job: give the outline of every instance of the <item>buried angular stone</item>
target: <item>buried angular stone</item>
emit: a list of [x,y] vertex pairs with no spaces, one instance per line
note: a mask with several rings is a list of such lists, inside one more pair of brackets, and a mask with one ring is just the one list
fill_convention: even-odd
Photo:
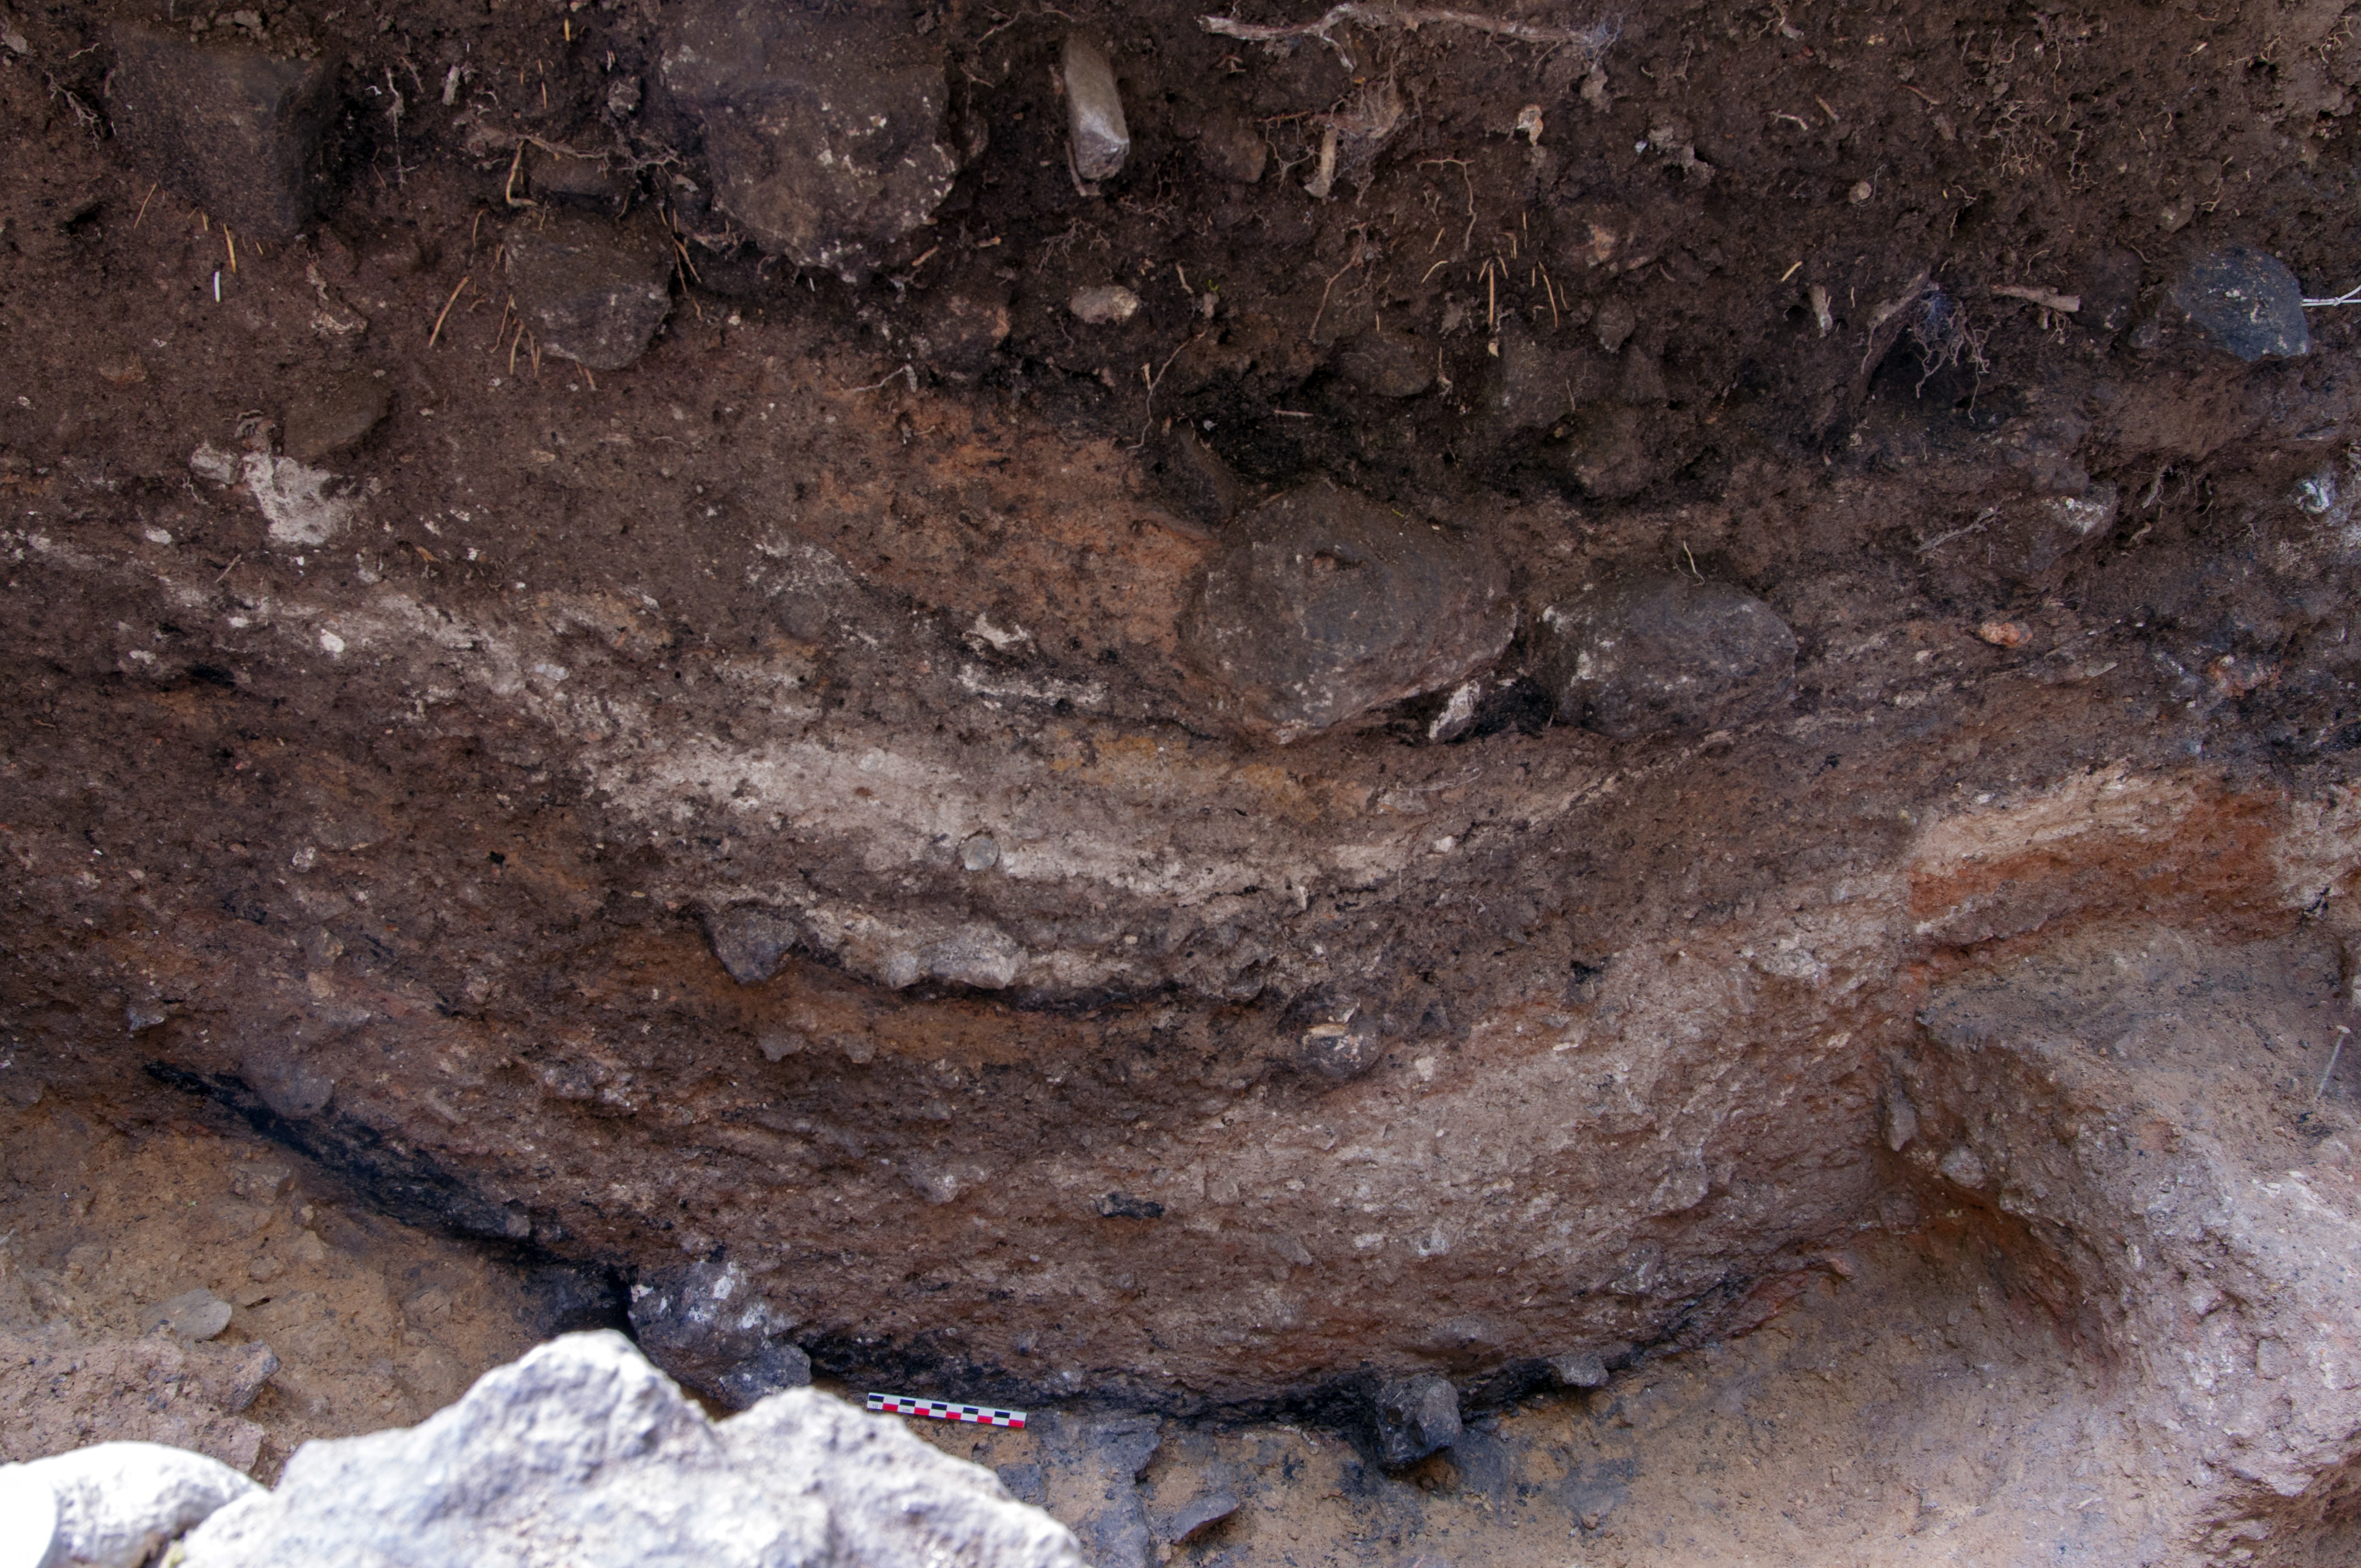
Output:
[[1175,1545],[1187,1541],[1236,1512],[1240,1506],[1235,1472],[1226,1464],[1215,1462],[1194,1465],[1176,1466],[1158,1483],[1148,1514],[1150,1534],[1159,1544]]
[[1010,333],[1011,319],[1007,297],[995,287],[971,290],[956,289],[931,294],[921,304],[910,342],[917,356],[935,370],[956,377],[972,377],[983,373],[992,363]]
[[1456,1392],[1447,1378],[1430,1374],[1382,1382],[1372,1393],[1370,1406],[1371,1424],[1382,1466],[1395,1470],[1457,1442],[1463,1431]]
[[1560,1387],[1583,1389],[1595,1389],[1605,1386],[1610,1377],[1603,1358],[1596,1354],[1570,1352],[1549,1358],[1547,1365],[1554,1379]]
[[1383,1046],[1370,1027],[1355,1028],[1347,1023],[1318,1022],[1305,1028],[1296,1038],[1292,1058],[1301,1067],[1326,1078],[1341,1081],[1358,1077],[1374,1067],[1383,1055]]
[[116,137],[134,163],[239,234],[273,241],[290,238],[316,214],[327,192],[324,134],[335,112],[335,69],[330,60],[280,60],[250,49],[200,48],[184,35],[126,25],[114,33],[115,65],[106,86]]
[[1333,728],[1377,707],[1455,684],[1498,657],[1514,633],[1515,617],[1500,561],[1482,543],[1324,482],[1280,495],[1239,520],[1224,547],[1201,568],[1179,630],[1185,657],[1222,689],[1217,710],[1239,727],[1285,743]]
[[1797,643],[1792,631],[1768,606],[1730,584],[1651,576],[1603,588],[1547,609],[1543,616],[1537,663],[1562,720],[1584,725],[1620,740],[1663,733],[1699,733],[1750,717],[1776,697],[1793,674]]
[[603,155],[587,155],[535,146],[527,166],[527,178],[535,195],[588,204],[613,205],[628,190]]
[[735,981],[748,986],[770,980],[801,936],[797,926],[787,916],[759,905],[737,905],[708,914],[704,922],[707,937],[715,956]]
[[812,1379],[808,1356],[785,1336],[794,1324],[769,1306],[738,1265],[705,1261],[655,1272],[632,1287],[629,1318],[642,1349],[670,1376],[719,1403],[740,1409],[781,1390],[809,1386]]
[[701,131],[719,206],[765,250],[856,281],[874,266],[886,247],[928,222],[951,188],[961,160],[942,140],[949,86],[941,49],[883,13],[854,8],[840,14],[733,0],[693,0],[682,8],[663,49],[656,74],[666,94]]
[[1184,420],[1161,434],[1150,433],[1145,457],[1148,470],[1177,511],[1209,531],[1227,522],[1240,509],[1242,489],[1237,478]]
[[283,419],[285,454],[305,464],[315,464],[358,445],[385,418],[390,408],[390,394],[384,381],[364,374],[347,378],[315,396],[291,400]]
[[2249,364],[2265,356],[2293,357],[2309,353],[2310,340],[2300,283],[2284,263],[2262,252],[2234,245],[2197,257],[2185,265],[2170,288],[2166,313],[2180,314],[2205,338]]
[[2112,532],[2120,516],[2120,490],[2113,484],[2093,484],[2078,495],[2018,498],[1993,505],[1978,521],[1983,527],[1962,534],[1956,551],[1971,566],[1983,565],[2006,580],[2022,583],[2039,578],[2065,556]]
[[561,219],[545,228],[512,233],[506,241],[507,271],[520,314],[543,350],[596,371],[622,369],[637,359],[670,311],[670,257],[647,236],[589,219]]
[[1076,176],[1086,182],[1108,180],[1122,170],[1131,144],[1120,93],[1111,64],[1104,51],[1096,44],[1078,35],[1070,35],[1064,42],[1061,62],[1063,82],[1069,106],[1071,145]]

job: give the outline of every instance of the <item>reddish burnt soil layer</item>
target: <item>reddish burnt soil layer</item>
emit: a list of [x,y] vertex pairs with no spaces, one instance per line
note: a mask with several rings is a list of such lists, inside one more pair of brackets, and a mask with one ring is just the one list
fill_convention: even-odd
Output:
[[[2346,1083],[2354,825],[2352,325],[2270,293],[2352,283],[2351,31],[2340,8],[1662,7],[1609,17],[1504,7],[1547,38],[1378,8],[1273,45],[1205,27],[1198,9],[861,7],[825,24],[876,44],[817,87],[924,101],[928,153],[866,208],[795,186],[845,242],[804,268],[750,238],[771,215],[679,56],[714,5],[489,4],[223,13],[89,4],[0,15],[0,646],[13,715],[0,775],[7,1093],[130,1139],[267,1138],[341,1194],[595,1313],[694,1264],[738,1270],[821,1374],[1048,1405],[1093,1398],[1191,1420],[1309,1417],[1364,1442],[1382,1383],[1444,1376],[1468,1413],[1593,1409],[1559,1364],[1629,1380],[1802,1312],[1831,1345],[1848,1270],[1929,1325],[2015,1333],[2086,1433],[2027,1422],[1961,1474],[2116,1476],[2075,1545],[2103,1561],[2307,1556],[2352,1528]],[[1510,643],[1386,621],[1424,691],[1283,746],[1236,727],[1247,678],[1191,652],[1212,564],[1246,560],[1283,492],[1326,483],[1448,540],[1420,570],[1506,585]],[[1677,575],[1792,633],[1792,664],[1741,658],[1697,621],[1692,668],[1642,670],[1703,718],[1604,734],[1565,683],[1608,678],[1562,607]],[[274,235],[266,160],[186,156],[139,117],[196,81],[289,86],[311,216]],[[1054,65],[1075,30],[1108,49],[1132,138],[1122,172],[1082,186]],[[569,317],[631,298],[664,325],[614,369],[563,358]],[[1345,546],[1298,563],[1338,610],[1304,637],[1382,662]],[[1857,1445],[1882,1417],[1830,1395],[1814,1442]],[[467,1330],[459,1363],[546,1318],[522,1305]],[[2221,269],[2240,269],[2240,322],[2205,315]],[[535,258],[580,240],[613,288]],[[1877,1540],[1971,1527],[1930,1506]],[[1948,1392],[1892,1419],[1932,1431]]]

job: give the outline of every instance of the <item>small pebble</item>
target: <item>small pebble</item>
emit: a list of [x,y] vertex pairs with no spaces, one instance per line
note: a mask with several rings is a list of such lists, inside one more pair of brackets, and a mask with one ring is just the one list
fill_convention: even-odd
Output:
[[1567,1353],[1550,1358],[1549,1364],[1553,1376],[1561,1386],[1573,1388],[1590,1389],[1605,1386],[1610,1377],[1602,1358],[1595,1354]]
[[1079,36],[1069,36],[1064,44],[1061,64],[1070,113],[1070,131],[1076,176],[1086,182],[1108,180],[1122,170],[1131,144],[1120,94],[1110,60],[1097,45]]
[[1988,1169],[1974,1150],[1961,1144],[1947,1153],[1938,1166],[1938,1173],[1946,1179],[1956,1185],[1971,1190],[1983,1189],[1989,1178]]
[[287,1191],[291,1180],[291,1173],[284,1167],[264,1163],[243,1164],[231,1174],[232,1190],[239,1197],[254,1202],[269,1202]]
[[961,847],[961,859],[962,866],[969,872],[982,872],[990,869],[996,864],[1000,857],[1000,851],[995,840],[988,836],[980,834],[968,838]]
[[371,377],[355,375],[333,386],[291,400],[285,411],[283,446],[287,455],[307,464],[315,464],[357,446],[388,415],[391,397],[385,383]]
[[1980,640],[1997,647],[2012,649],[2023,646],[2032,636],[2031,629],[2023,622],[1996,620],[1987,620],[1977,628],[1976,634]]
[[193,1341],[208,1341],[222,1332],[229,1324],[233,1310],[231,1304],[202,1288],[182,1293],[151,1309],[148,1316],[150,1329],[163,1327],[176,1335]]
[[1129,320],[1139,310],[1140,299],[1131,290],[1119,286],[1093,286],[1076,290],[1070,302],[1071,312],[1083,322],[1093,324],[1119,323]]
[[711,912],[705,919],[706,934],[712,951],[731,977],[741,985],[758,985],[772,979],[801,937],[800,929],[785,913],[755,905],[742,905]]
[[1618,353],[1637,328],[1638,322],[1635,311],[1629,302],[1620,298],[1610,298],[1600,306],[1593,324],[1602,348],[1610,355]]

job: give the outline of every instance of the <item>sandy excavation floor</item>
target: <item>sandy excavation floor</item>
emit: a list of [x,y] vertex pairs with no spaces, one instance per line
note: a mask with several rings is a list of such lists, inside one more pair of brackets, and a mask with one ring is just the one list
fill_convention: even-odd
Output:
[[[1160,1560],[1211,1564],[1580,1564],[2006,1562],[2049,1551],[2070,1559],[2083,1532],[2139,1519],[2144,1486],[2073,1410],[2087,1389],[2045,1329],[2026,1325],[1994,1289],[1960,1292],[1950,1276],[1971,1245],[1924,1237],[1912,1245],[1881,1241],[1838,1260],[1751,1335],[1650,1362],[1589,1394],[1543,1395],[1475,1422],[1455,1448],[1389,1476],[1342,1434],[1303,1422],[1146,1424],[1161,1438],[1137,1477],[1137,1513]],[[412,1423],[456,1398],[477,1375],[526,1350],[566,1302],[538,1281],[469,1247],[354,1209],[346,1194],[258,1139],[179,1118],[144,1124],[49,1102],[8,1108],[1,1124],[1,1327],[11,1348],[36,1346],[29,1318],[80,1346],[138,1336],[166,1299],[203,1287],[236,1309],[214,1345],[268,1344],[280,1367],[243,1416],[264,1433],[254,1474],[269,1480],[299,1442]],[[1132,1517],[1082,1434],[1108,1413],[1082,1402],[1006,1432],[913,1419],[911,1429],[943,1451],[994,1468],[1016,1495],[1043,1504],[1092,1541]],[[151,1400],[137,1387],[83,1398],[84,1425],[32,1434],[25,1360],[0,1365],[0,1408],[13,1412],[5,1457],[22,1460],[57,1444],[143,1435]],[[1176,1544],[1162,1536],[1199,1496],[1227,1490],[1236,1509]],[[2023,1484],[2026,1464],[2088,1446],[2064,1491]],[[822,1379],[822,1387],[856,1401],[869,1389]]]

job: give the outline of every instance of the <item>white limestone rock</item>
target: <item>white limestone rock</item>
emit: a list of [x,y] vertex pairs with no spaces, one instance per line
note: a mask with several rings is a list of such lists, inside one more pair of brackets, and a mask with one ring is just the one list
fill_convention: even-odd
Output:
[[140,1568],[159,1548],[231,1502],[262,1492],[255,1482],[229,1466],[204,1455],[154,1442],[104,1442],[20,1465],[0,1466],[0,1563],[8,1568]]
[[420,1568],[462,1562],[487,1568],[879,1568],[911,1563],[954,1568],[1082,1568],[1072,1535],[1046,1515],[1012,1500],[989,1472],[939,1453],[888,1419],[870,1416],[806,1388],[776,1395],[716,1426],[619,1333],[567,1334],[486,1376],[459,1401],[415,1428],[303,1446],[291,1461],[279,1489],[223,1510],[186,1538],[183,1568],[314,1568],[324,1562],[370,1568]]

